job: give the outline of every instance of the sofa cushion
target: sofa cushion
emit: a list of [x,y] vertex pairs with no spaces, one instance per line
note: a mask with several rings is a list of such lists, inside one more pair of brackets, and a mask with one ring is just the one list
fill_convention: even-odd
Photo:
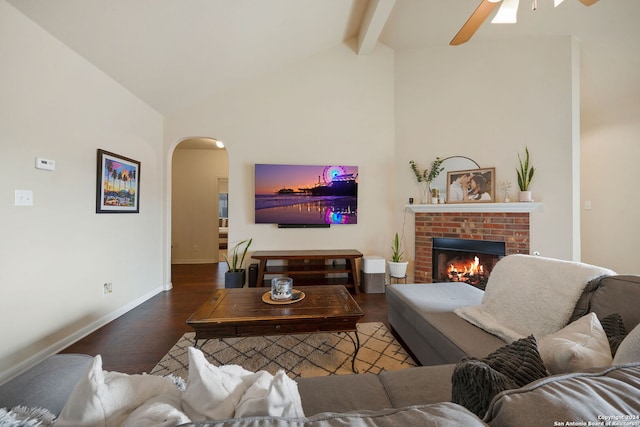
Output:
[[0,407],[12,408],[19,405],[27,407],[41,407],[47,409],[56,415],[60,413],[78,381],[90,366],[93,360],[92,356],[81,354],[57,354],[49,357],[35,366],[0,386]]
[[457,363],[465,356],[483,357],[505,344],[505,342],[462,319],[452,312],[456,307],[479,304],[482,298],[483,292],[475,287],[462,283],[434,283],[432,284],[406,284],[391,285],[386,287],[389,321],[394,330],[399,334],[405,344],[422,365],[436,365]]
[[543,378],[548,374],[538,351],[535,337],[531,336],[517,340],[501,348],[483,359],[468,358],[462,361],[455,368],[452,378],[452,401],[461,404],[479,416],[483,416],[494,396],[502,391],[523,386],[538,379]]
[[578,300],[574,308],[573,313],[567,323],[571,323],[586,315],[590,310],[590,302],[594,292],[599,286],[600,282],[603,278],[609,276],[600,276],[588,282]]
[[371,374],[363,374],[359,375],[336,375],[296,379],[305,416],[309,416],[324,412],[344,412],[358,410],[374,410],[393,407],[392,403],[377,375]]
[[586,425],[590,422],[594,425],[601,421],[605,426],[607,421],[621,423],[608,425],[638,425],[640,421],[637,417],[640,413],[640,400],[638,396],[640,388],[640,364],[611,367],[596,373],[577,373],[548,377],[521,388],[503,392],[494,398],[483,420],[493,427],[508,427],[517,426],[526,427],[553,426],[570,420],[575,425]]
[[612,360],[611,351],[608,339],[595,313],[589,313],[554,334],[547,335],[538,339],[538,349],[548,371],[552,374],[557,374],[582,371],[594,367],[611,365]]
[[385,371],[379,374],[380,381],[384,387],[394,408],[399,408],[409,406],[443,402],[449,401],[451,397],[451,378],[456,364],[447,364],[449,365],[426,366],[390,371]]
[[277,417],[255,417],[239,419],[216,420],[184,424],[179,427],[262,427],[266,426],[273,427],[346,427],[395,426],[456,427],[463,426],[468,427],[487,426],[482,421],[463,407],[449,402],[438,404],[372,411],[366,411],[342,413],[325,413],[306,418],[297,419]]
[[[449,343],[462,351],[466,357],[485,357],[505,345],[505,341],[487,332],[463,319],[453,312],[439,313],[427,312],[421,316]],[[456,363],[462,359],[448,361],[450,363]]]
[[638,310],[638,301],[640,301],[640,276],[634,275],[617,275],[606,277],[601,279],[598,287],[591,298],[589,311],[597,313],[599,320],[613,313],[619,313],[623,320],[627,331],[631,331],[634,327],[640,323],[640,310]]

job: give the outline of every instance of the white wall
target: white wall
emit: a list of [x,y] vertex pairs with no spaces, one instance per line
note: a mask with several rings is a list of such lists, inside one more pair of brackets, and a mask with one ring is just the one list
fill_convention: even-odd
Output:
[[591,209],[582,211],[583,261],[606,266],[621,274],[639,274],[638,261],[638,238],[640,234],[640,224],[638,220],[640,209],[640,200],[637,195],[638,163],[640,156],[640,146],[638,138],[640,134],[640,105],[634,109],[635,117],[631,118],[627,117],[627,111],[621,111],[620,119],[606,124],[601,124],[585,133],[583,138],[582,191],[582,201],[591,203]]
[[[162,186],[163,166],[162,117],[2,0],[0,4],[0,221],[0,339],[0,381],[47,355],[56,352],[111,317],[121,313],[162,289]],[[95,214],[97,147],[141,161],[140,214]],[[34,207],[14,207],[14,189],[33,190]],[[50,172],[34,169],[34,160],[38,155],[56,161],[56,171]],[[103,297],[102,286],[104,282],[113,282],[113,294]]]
[[[567,37],[538,39],[520,39],[509,42],[476,43],[468,46],[405,50],[396,52],[396,167],[398,180],[396,186],[395,205],[405,204],[410,196],[420,201],[419,188],[408,163],[413,159],[424,169],[438,156],[442,158],[456,155],[470,157],[482,167],[496,167],[497,182],[508,180],[512,182],[511,199],[516,200],[518,153],[524,154],[525,146],[529,148],[536,174],[531,186],[535,200],[544,203],[544,209],[531,215],[531,251],[538,251],[545,256],[569,259],[580,258],[573,245],[577,238],[572,228],[574,213],[572,187],[573,177],[572,158],[578,155],[572,145],[577,124],[572,116],[575,95],[572,91],[572,61],[575,44]],[[413,235],[413,215],[407,221],[408,237]],[[413,239],[407,238],[407,246],[413,254]]]
[[[253,250],[290,249],[356,248],[365,254],[388,255],[392,234],[392,216],[399,208],[393,206],[394,161],[393,92],[393,52],[380,45],[371,56],[357,56],[349,46],[341,45],[258,80],[247,86],[219,94],[208,102],[166,118],[165,127],[165,143],[168,154],[183,137],[194,135],[213,135],[225,141],[229,157],[229,208],[230,224],[229,247],[248,237],[254,237]],[[254,224],[254,163],[317,164],[359,165],[359,194],[358,225],[335,225],[328,229],[279,229],[274,225]]]
[[172,165],[172,244],[172,263],[217,263],[219,259],[218,219],[218,178],[226,178],[228,174],[228,157],[225,150],[198,149],[185,149],[179,148],[174,151]]
[[[640,156],[640,86],[638,78],[640,74],[640,58],[637,54],[637,40],[612,40],[605,43],[593,43],[583,54],[583,96],[588,103],[583,104],[582,115],[582,170],[581,179],[582,201],[582,254],[585,262],[606,266],[621,274],[640,274],[637,251],[640,228],[638,217],[640,210],[640,199],[637,195],[638,163]],[[591,202],[591,210],[584,210],[584,202]]]

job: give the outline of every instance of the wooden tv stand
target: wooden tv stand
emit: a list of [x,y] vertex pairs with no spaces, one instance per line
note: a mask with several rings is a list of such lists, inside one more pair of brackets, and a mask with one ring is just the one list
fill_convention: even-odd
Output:
[[[289,250],[267,251],[257,251],[252,254],[251,258],[259,260],[259,265],[257,279],[257,286],[270,286],[269,280],[265,281],[265,275],[284,276],[292,277],[294,281],[294,286],[309,285],[341,285],[353,289],[355,293],[359,294],[359,283],[356,264],[356,260],[364,255],[358,251],[350,249],[342,250]],[[286,261],[286,265],[268,265],[268,261],[275,260]],[[339,273],[346,277],[327,277],[327,275]]]

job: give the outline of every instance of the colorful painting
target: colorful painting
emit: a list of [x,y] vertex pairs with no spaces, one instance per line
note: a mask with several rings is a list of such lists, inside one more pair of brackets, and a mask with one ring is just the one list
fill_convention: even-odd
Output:
[[140,166],[140,162],[112,153],[98,149],[97,158],[97,184],[96,213],[139,213]]

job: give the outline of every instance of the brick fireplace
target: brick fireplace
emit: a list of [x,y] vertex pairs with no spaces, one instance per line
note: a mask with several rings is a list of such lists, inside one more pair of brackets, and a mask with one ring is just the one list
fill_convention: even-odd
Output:
[[540,204],[519,203],[499,204],[424,205],[410,205],[409,208],[415,212],[415,250],[414,283],[431,283],[433,279],[432,274],[433,264],[432,254],[433,250],[433,238],[453,238],[501,242],[505,242],[505,255],[516,254],[529,254],[530,248],[530,212]]

